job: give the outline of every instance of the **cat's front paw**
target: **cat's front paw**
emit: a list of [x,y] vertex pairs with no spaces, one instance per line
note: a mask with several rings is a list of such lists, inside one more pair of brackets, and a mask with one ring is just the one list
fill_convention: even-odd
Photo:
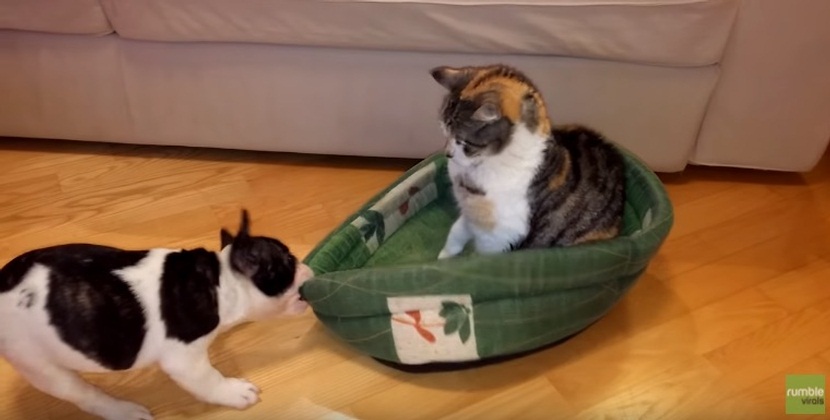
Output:
[[226,379],[213,389],[211,402],[217,404],[234,408],[241,410],[249,407],[259,402],[259,396],[260,390],[256,386],[244,379],[232,378],[224,378]]
[[453,257],[455,254],[445,249],[442,249],[438,256],[439,261],[441,259],[445,259]]

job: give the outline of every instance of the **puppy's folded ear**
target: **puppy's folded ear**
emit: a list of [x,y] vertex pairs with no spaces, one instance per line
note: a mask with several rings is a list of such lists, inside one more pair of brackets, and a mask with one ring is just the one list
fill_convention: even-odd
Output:
[[223,228],[220,232],[221,244],[220,249],[224,249],[224,248],[232,243],[234,239],[233,235],[230,232]]

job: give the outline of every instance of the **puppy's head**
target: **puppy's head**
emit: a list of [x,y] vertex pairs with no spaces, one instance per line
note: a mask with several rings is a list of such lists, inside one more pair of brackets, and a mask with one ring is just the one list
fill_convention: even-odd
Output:
[[235,236],[223,228],[220,233],[222,250],[230,246],[229,262],[232,270],[250,280],[261,295],[256,297],[251,303],[256,307],[248,308],[254,318],[285,315],[296,315],[302,313],[308,306],[300,297],[299,287],[312,276],[312,272],[305,264],[299,263],[287,246],[277,239],[250,235],[250,222],[247,210],[243,210],[239,230]]

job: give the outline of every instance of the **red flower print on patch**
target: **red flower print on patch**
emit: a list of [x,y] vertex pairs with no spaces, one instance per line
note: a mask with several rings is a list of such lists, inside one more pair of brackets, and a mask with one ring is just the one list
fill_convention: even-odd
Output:
[[422,324],[421,313],[418,309],[414,311],[405,311],[409,318],[405,319],[397,317],[393,317],[392,320],[399,323],[413,326],[418,334],[428,342],[434,344],[436,341],[436,336],[426,329],[426,327],[442,326],[444,324],[430,325]]
[[409,210],[409,203],[411,198],[420,191],[420,187],[414,186],[409,188],[408,193],[408,197],[405,202],[400,205],[399,207],[399,211],[401,215],[406,215]]

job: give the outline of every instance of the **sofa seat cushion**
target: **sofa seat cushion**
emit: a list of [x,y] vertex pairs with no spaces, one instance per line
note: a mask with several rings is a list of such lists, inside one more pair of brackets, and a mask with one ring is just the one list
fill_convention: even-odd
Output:
[[109,23],[98,0],[1,0],[0,5],[0,29],[5,29],[70,34],[103,35],[113,32]]
[[559,55],[667,65],[690,66],[710,65],[720,60],[737,8],[738,0],[304,0],[300,1],[272,0],[102,0],[115,29],[121,36],[141,40],[180,41],[256,42],[290,45],[443,52]]

